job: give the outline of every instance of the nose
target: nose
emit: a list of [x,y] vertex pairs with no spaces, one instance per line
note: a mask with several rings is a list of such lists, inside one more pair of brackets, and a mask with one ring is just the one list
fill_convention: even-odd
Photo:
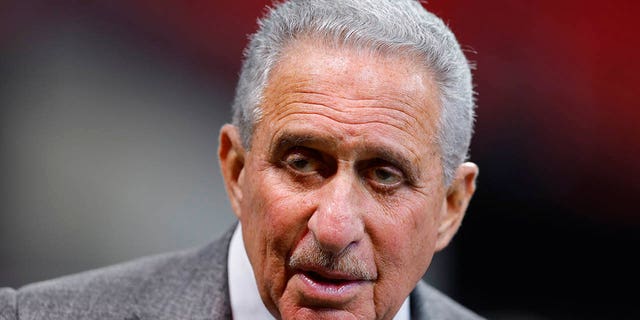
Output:
[[364,210],[364,204],[362,195],[358,189],[359,185],[356,179],[349,177],[340,177],[336,176],[331,182],[323,186],[318,195],[319,204],[308,222],[308,227],[320,246],[326,251],[335,255],[339,255],[352,244],[356,244],[363,238],[365,231],[362,214]]

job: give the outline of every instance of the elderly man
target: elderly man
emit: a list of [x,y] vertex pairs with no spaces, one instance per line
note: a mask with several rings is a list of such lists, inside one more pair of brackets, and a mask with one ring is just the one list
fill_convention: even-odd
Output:
[[453,35],[441,21],[413,0],[293,0],[279,4],[266,15],[248,46],[233,107],[233,124],[223,126],[220,135],[219,157],[226,188],[239,224],[221,239],[201,249],[153,257],[25,287],[19,291],[0,289],[0,319],[359,319],[475,319],[479,317],[420,281],[435,252],[445,247],[457,231],[473,193],[478,169],[473,163],[464,163],[471,137],[474,107],[470,68]]

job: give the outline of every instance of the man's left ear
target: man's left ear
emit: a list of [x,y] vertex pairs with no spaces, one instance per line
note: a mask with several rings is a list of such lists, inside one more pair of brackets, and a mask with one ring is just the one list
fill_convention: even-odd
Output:
[[476,188],[476,179],[480,170],[477,165],[471,162],[467,162],[462,164],[457,168],[454,179],[448,187],[442,214],[438,228],[438,235],[436,245],[437,252],[447,246],[459,228],[467,208]]

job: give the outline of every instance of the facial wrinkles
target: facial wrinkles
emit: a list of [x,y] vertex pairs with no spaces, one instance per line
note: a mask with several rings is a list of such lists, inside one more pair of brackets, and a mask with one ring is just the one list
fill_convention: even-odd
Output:
[[[437,160],[437,155],[433,149],[429,154],[425,147],[418,145],[403,146],[403,150],[411,155],[408,157],[413,163],[413,167],[418,167],[423,168],[420,175],[422,179],[418,180],[410,192],[399,192],[395,198],[394,203],[404,202],[408,204],[424,198],[436,188],[438,175],[433,172],[437,172],[439,167],[434,164]],[[337,145],[338,149],[345,150],[348,157],[344,159],[336,159],[340,162],[345,162],[340,166],[354,167],[354,160],[359,159],[361,155],[358,152],[363,149],[358,147],[358,143],[364,140],[354,139],[351,135],[341,139]],[[287,121],[289,117],[295,117],[301,113],[291,110],[288,112],[284,112],[279,119],[271,124],[276,127],[275,134],[271,136],[272,140],[269,145],[276,145],[275,140],[279,137],[278,131],[287,125]],[[390,198],[381,195],[375,198],[381,199],[388,217],[397,217],[399,213],[395,212],[393,203],[389,203]],[[397,130],[398,133],[404,135],[405,144],[412,141],[413,136],[409,137],[410,134],[404,130]],[[326,129],[331,130],[337,126],[327,125]],[[325,113],[319,112],[317,116],[325,116]],[[303,123],[299,121],[293,121],[298,124]],[[338,129],[341,132],[347,131]],[[392,137],[391,140],[398,140]],[[341,122],[337,125],[343,125]],[[317,113],[309,113],[315,115]],[[381,139],[378,135],[377,139]],[[295,107],[290,108],[295,110]]]
[[280,107],[278,114],[275,119],[277,121],[285,120],[289,115],[312,115],[325,117],[335,122],[346,124],[357,125],[373,123],[392,126],[399,130],[403,128],[410,128],[415,126],[414,122],[409,119],[406,115],[395,109],[389,107],[373,106],[363,106],[356,109],[351,108],[343,109],[327,104],[307,102],[305,103],[298,103],[294,102],[288,105]]
[[[418,280],[420,272],[412,272],[411,269],[422,270],[430,261],[429,256],[424,253],[429,251],[424,248],[434,242],[429,237],[434,237],[434,233],[421,233],[426,238],[417,238],[413,237],[404,239],[399,238],[379,237],[371,237],[375,247],[386,248],[388,254],[379,254],[377,264],[379,269],[385,270],[380,276],[378,283],[374,291],[375,301],[384,301],[389,292],[396,286],[401,286],[400,282],[405,281],[410,284]],[[414,194],[398,201],[403,203],[404,212],[396,212],[397,208],[387,208],[393,212],[381,216],[384,217],[393,217],[393,221],[386,221],[390,224],[396,224],[410,227],[414,230],[406,229],[404,234],[415,235],[420,233],[415,230],[433,230],[434,214],[416,215],[417,212],[437,212],[438,203],[430,201],[430,197],[421,195],[417,196]],[[390,312],[386,305],[377,305],[378,313]],[[400,242],[416,244],[407,246],[397,246]],[[414,279],[408,278],[409,275],[419,275]],[[385,318],[391,319],[392,314],[386,314]],[[431,193],[435,191],[429,187]],[[375,223],[384,223],[379,220]]]
[[[265,170],[272,163],[278,160],[279,154],[290,147],[301,145],[318,149],[323,152],[328,152],[337,162],[342,171],[351,172],[357,170],[358,162],[377,158],[388,161],[402,171],[405,175],[408,191],[417,192],[422,196],[426,196],[429,189],[434,188],[433,184],[438,177],[432,168],[438,168],[435,162],[439,161],[435,149],[423,146],[427,143],[415,142],[410,134],[401,130],[395,129],[391,131],[382,125],[375,128],[368,127],[364,130],[357,129],[359,125],[310,121],[307,119],[295,119],[299,114],[291,114],[294,126],[287,125],[287,121],[271,124],[274,135],[268,136],[269,142],[263,144],[270,146],[263,163]],[[389,201],[389,197],[373,192],[376,199]],[[399,191],[397,195],[404,195],[407,199],[411,199],[410,195]]]
[[[290,123],[307,124],[311,121],[333,129],[343,128],[342,133],[352,136],[357,136],[363,133],[375,134],[380,137],[398,135],[402,136],[401,141],[413,141],[417,132],[427,132],[423,124],[417,121],[413,115],[406,113],[405,108],[374,105],[378,103],[365,102],[371,106],[346,107],[312,101],[315,99],[305,99],[305,102],[300,102],[290,99],[289,103],[285,105],[279,105],[271,111],[267,118],[272,119],[269,125],[276,130],[281,130]],[[425,140],[418,142],[414,147],[410,149],[416,158],[424,158],[421,153],[430,149],[431,141]],[[331,122],[317,121],[306,117],[318,117],[329,119]],[[310,94],[300,95],[300,98],[307,98]],[[346,101],[350,104],[361,102]],[[432,136],[428,134],[418,136]],[[329,96],[319,95],[325,98]],[[366,125],[366,128],[359,128]],[[384,128],[388,126],[393,128]]]
[[[281,125],[271,138],[269,151],[272,161],[277,161],[278,155],[290,148],[296,146],[303,146],[316,149],[335,159],[339,173],[357,174],[360,162],[378,159],[386,162],[400,170],[405,176],[406,187],[417,189],[427,186],[426,179],[432,179],[424,169],[428,162],[433,161],[428,153],[422,153],[424,148],[410,140],[410,136],[396,129],[396,135],[390,134],[390,130],[381,126],[374,129],[369,127],[365,133],[358,129],[358,125],[347,125],[340,123],[316,123],[305,118],[305,121],[297,121],[295,126]],[[381,200],[386,197],[374,191],[373,195]],[[396,142],[400,140],[404,140],[403,145]]]
[[[324,105],[326,107],[344,111],[350,107],[376,107],[394,109],[406,115],[397,116],[407,122],[399,127],[414,132],[423,132],[430,135],[436,126],[436,121],[439,116],[438,90],[429,72],[415,62],[411,56],[400,56],[379,54],[346,47],[317,49],[317,43],[308,39],[301,39],[285,50],[281,60],[272,72],[269,86],[265,90],[265,101],[275,102],[263,107],[281,113],[285,106],[295,102]],[[267,97],[270,93],[275,93],[271,97]]]
[[[413,100],[411,92],[395,92],[398,90],[379,90],[375,94],[367,93],[346,94],[334,89],[346,86],[341,83],[331,83],[323,84],[321,79],[305,80],[300,80],[293,77],[283,76],[275,79],[280,85],[274,86],[272,95],[273,99],[265,99],[265,101],[274,101],[271,106],[266,107],[265,114],[270,113],[276,121],[289,114],[296,112],[301,113],[320,114],[339,122],[357,124],[361,124],[369,122],[379,122],[392,125],[401,130],[409,132],[423,132],[430,135],[435,127],[436,112],[437,108],[425,104],[428,97],[419,94],[423,101]],[[434,114],[428,114],[426,110],[433,110]]]

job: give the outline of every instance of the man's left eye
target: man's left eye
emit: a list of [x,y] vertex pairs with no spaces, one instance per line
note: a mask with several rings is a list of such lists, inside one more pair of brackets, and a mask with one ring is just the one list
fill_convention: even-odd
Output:
[[367,178],[374,183],[386,187],[392,187],[398,185],[404,181],[404,177],[401,171],[394,168],[385,166],[386,167],[375,167],[370,169],[367,174]]

